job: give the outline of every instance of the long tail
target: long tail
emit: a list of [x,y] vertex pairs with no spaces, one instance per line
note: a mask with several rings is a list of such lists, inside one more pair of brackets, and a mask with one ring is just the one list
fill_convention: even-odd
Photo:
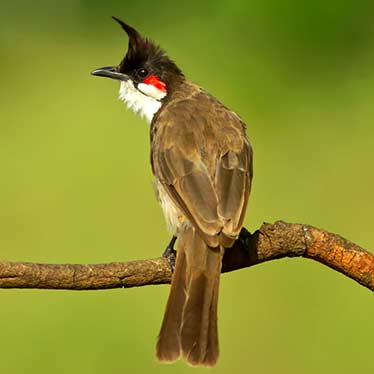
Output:
[[158,339],[156,351],[157,358],[162,361],[175,361],[182,355],[191,365],[214,366],[219,356],[217,321],[217,308],[219,285],[222,262],[223,250],[219,248],[209,248],[192,227],[187,227],[179,236],[176,263],[171,284],[171,289],[160,333]]

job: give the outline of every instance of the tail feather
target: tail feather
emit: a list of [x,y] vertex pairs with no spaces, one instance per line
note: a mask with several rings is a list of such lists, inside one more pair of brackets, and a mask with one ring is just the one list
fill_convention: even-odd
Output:
[[215,284],[213,291],[212,299],[213,301],[211,305],[210,315],[211,317],[209,322],[208,331],[210,338],[208,341],[206,352],[205,359],[206,366],[214,366],[216,363],[219,356],[219,343],[218,338],[217,315],[217,309],[219,286],[219,280]]
[[186,257],[184,251],[178,250],[177,257],[172,279],[170,292],[163,321],[159,335],[156,348],[156,356],[161,361],[171,362],[177,360],[180,355],[180,328],[182,321],[182,313],[186,298],[186,275],[185,271],[186,263]]
[[157,357],[164,361],[173,361],[179,358],[180,354],[192,365],[212,366],[216,363],[219,353],[217,322],[217,311],[218,293],[223,251],[219,248],[209,248],[193,228],[189,227],[180,235],[177,253],[177,259],[172,281],[172,285],[167,306],[157,345]]

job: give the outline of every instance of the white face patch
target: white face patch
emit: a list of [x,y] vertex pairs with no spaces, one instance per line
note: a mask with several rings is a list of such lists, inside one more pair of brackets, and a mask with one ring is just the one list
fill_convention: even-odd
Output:
[[157,100],[160,100],[166,96],[166,92],[161,90],[160,90],[153,85],[151,84],[139,83],[138,85],[138,89],[143,93],[148,96],[153,98]]
[[[159,100],[167,94],[161,91],[164,95],[164,96],[156,95],[156,97],[146,94],[146,92],[143,93],[136,89],[132,81],[130,80],[121,82],[119,93],[119,98],[126,103],[129,108],[142,117],[145,117],[150,124],[155,113],[159,110],[161,106],[161,102]],[[139,84],[138,86],[142,85],[147,86],[151,86],[144,84]],[[160,91],[153,86],[155,90]]]

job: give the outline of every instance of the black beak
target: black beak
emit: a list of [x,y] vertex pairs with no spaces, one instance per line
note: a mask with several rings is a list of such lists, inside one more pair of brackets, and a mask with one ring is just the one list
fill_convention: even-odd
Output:
[[129,76],[125,74],[121,73],[117,71],[117,67],[110,66],[108,67],[103,67],[95,70],[91,72],[91,75],[100,76],[114,79],[122,81],[125,81],[129,79]]

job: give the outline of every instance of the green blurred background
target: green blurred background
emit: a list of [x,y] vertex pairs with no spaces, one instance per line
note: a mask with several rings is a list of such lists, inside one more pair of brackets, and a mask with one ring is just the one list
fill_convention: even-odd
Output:
[[[119,26],[110,20],[111,14],[120,17],[160,43],[191,79],[211,92],[245,119],[255,151],[255,180],[245,226],[254,231],[264,221],[282,220],[312,224],[341,234],[366,248],[373,248],[374,130],[374,29],[370,2],[330,0],[326,1],[228,0],[176,2],[172,1],[97,1],[91,0],[39,1],[15,0],[1,3],[0,26],[0,260],[64,263],[96,263],[154,257],[159,255],[169,239],[161,211],[154,196],[149,161],[149,126],[127,110],[118,99],[118,83],[88,75],[94,68],[117,63],[125,52],[127,40]],[[374,305],[372,293],[345,277],[319,264],[303,259],[277,261],[224,275],[221,284],[219,315],[221,358],[213,373],[373,373]],[[171,365],[159,365],[154,358],[154,348],[168,292],[168,285],[137,289],[88,292],[15,290],[0,290],[0,374],[37,373],[183,373],[202,372],[206,369],[193,369],[181,362]]]

